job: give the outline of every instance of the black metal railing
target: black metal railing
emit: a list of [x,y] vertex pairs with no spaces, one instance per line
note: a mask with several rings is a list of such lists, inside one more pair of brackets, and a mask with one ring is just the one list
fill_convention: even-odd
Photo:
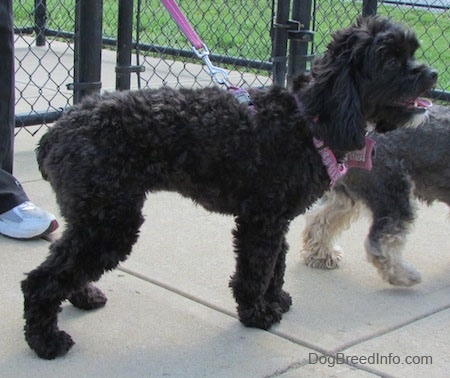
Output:
[[[178,77],[193,77],[188,85],[210,85],[202,81],[185,67],[194,60],[192,51],[157,0],[120,0],[116,2],[97,0],[76,0],[74,10],[72,1],[60,0],[28,0],[15,4],[15,15],[26,14],[14,27],[18,42],[25,41],[28,51],[23,54],[23,61],[17,58],[16,75],[25,72],[30,83],[18,83],[17,88],[17,105],[16,127],[47,124],[56,120],[64,108],[79,101],[85,94],[101,91],[102,49],[116,50],[115,87],[120,90],[131,88],[132,75],[136,75],[138,86],[167,85],[169,76],[174,78],[175,85],[181,86],[186,85]],[[449,1],[427,3],[366,0],[359,2],[308,0],[303,1],[285,0],[269,0],[233,6],[226,1],[204,2],[197,0],[179,0],[180,6],[188,11],[188,15],[205,12],[194,26],[204,29],[213,46],[210,57],[212,62],[238,72],[244,77],[246,72],[252,72],[255,80],[248,85],[264,86],[273,83],[284,86],[289,84],[293,76],[306,69],[316,53],[323,51],[327,37],[331,31],[351,23],[356,14],[370,15],[380,12],[400,18],[419,8],[428,10],[427,16],[440,20],[444,17],[448,17]],[[449,29],[443,29],[432,44],[445,75],[450,76],[448,61]],[[73,54],[73,62],[69,68],[61,62],[61,66],[46,67],[45,52],[51,53],[56,43],[67,45],[67,54]],[[54,84],[51,95],[46,96],[35,76],[39,70],[44,70],[51,84],[57,71],[67,72],[67,77]],[[450,102],[450,93],[447,84],[433,91],[434,98]],[[236,45],[247,46],[247,51],[256,51],[251,57],[236,52]],[[262,26],[260,38],[256,39],[245,31]],[[30,71],[27,63],[31,57],[36,60],[36,69]],[[185,65],[177,71],[174,66],[178,60]],[[35,93],[29,96],[27,90],[32,83]],[[209,18],[215,11],[223,19]],[[447,46],[446,50],[439,53],[439,45]],[[157,71],[162,65],[165,69],[163,74]],[[190,6],[195,6],[195,12],[189,13]],[[62,93],[61,100],[54,94]],[[42,101],[38,101],[37,96],[42,96]],[[236,16],[244,13],[245,17]]]

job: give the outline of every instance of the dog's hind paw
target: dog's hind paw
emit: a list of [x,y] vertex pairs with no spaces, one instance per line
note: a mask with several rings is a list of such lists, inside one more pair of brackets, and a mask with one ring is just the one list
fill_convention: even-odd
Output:
[[58,331],[50,335],[36,335],[26,334],[26,339],[31,349],[33,349],[40,358],[51,360],[57,357],[65,355],[69,351],[71,347],[75,344],[70,335],[63,331]]
[[107,303],[107,299],[103,292],[92,284],[89,284],[81,289],[69,295],[68,300],[77,308],[84,310],[88,310],[97,309],[102,307]]
[[333,269],[338,268],[341,260],[343,256],[343,251],[339,246],[335,246],[332,250],[320,251],[318,252],[305,249],[301,251],[301,255],[306,265],[312,268],[329,269]]

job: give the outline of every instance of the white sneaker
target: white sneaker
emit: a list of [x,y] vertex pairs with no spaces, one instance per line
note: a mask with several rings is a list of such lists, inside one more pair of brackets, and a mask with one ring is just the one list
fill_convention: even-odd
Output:
[[44,237],[57,229],[59,225],[54,215],[43,210],[38,207],[31,202],[27,201],[0,215],[0,233],[9,237],[19,239],[28,239],[38,237]]

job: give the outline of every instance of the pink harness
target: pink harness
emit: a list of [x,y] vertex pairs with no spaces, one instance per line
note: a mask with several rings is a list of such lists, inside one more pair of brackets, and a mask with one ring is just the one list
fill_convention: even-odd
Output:
[[332,187],[334,186],[336,182],[344,176],[350,168],[360,168],[368,170],[372,170],[372,154],[375,142],[371,137],[365,136],[365,146],[363,149],[354,151],[347,153],[345,162],[338,162],[332,150],[328,147],[324,146],[324,142],[316,138],[313,138],[313,142],[322,159],[322,161],[326,168]]
[[[365,140],[365,145],[363,149],[350,152],[347,153],[344,162],[338,162],[333,152],[329,147],[325,146],[323,141],[314,137],[313,142],[322,159],[323,164],[326,168],[330,181],[331,187],[333,187],[337,181],[343,177],[350,168],[360,168],[368,170],[372,170],[372,155],[375,143],[373,139],[366,135]],[[298,95],[294,94],[294,98],[298,108],[301,109],[301,101]],[[312,123],[316,124],[319,120],[319,116],[315,116]]]

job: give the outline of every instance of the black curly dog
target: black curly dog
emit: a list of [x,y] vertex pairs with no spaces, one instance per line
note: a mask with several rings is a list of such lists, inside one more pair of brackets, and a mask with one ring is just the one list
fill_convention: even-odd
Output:
[[88,98],[68,111],[40,141],[37,157],[42,176],[50,181],[67,226],[61,238],[52,244],[48,258],[21,283],[24,296],[25,337],[29,345],[40,357],[50,359],[65,354],[73,344],[71,337],[57,326],[57,316],[62,301],[68,299],[74,306],[84,309],[98,308],[105,304],[107,298],[91,283],[126,259],[138,237],[138,231],[143,222],[141,210],[148,192],[175,191],[194,200],[209,210],[235,216],[234,244],[237,267],[230,284],[236,301],[239,318],[244,325],[266,329],[278,321],[291,305],[291,298],[282,288],[284,282],[285,256],[288,248],[285,237],[290,221],[303,212],[329,188],[330,179],[320,155],[313,142],[313,136],[321,140],[341,159],[346,152],[364,147],[367,121],[376,122],[386,129],[407,121],[413,113],[426,111],[413,106],[415,98],[435,85],[437,72],[416,62],[413,57],[419,44],[413,32],[385,18],[359,19],[355,25],[336,33],[323,57],[316,60],[312,68],[313,82],[302,86],[295,85],[293,91],[275,87],[253,95],[254,111],[250,110],[227,91],[216,88],[174,90],[169,88],[111,93]]

